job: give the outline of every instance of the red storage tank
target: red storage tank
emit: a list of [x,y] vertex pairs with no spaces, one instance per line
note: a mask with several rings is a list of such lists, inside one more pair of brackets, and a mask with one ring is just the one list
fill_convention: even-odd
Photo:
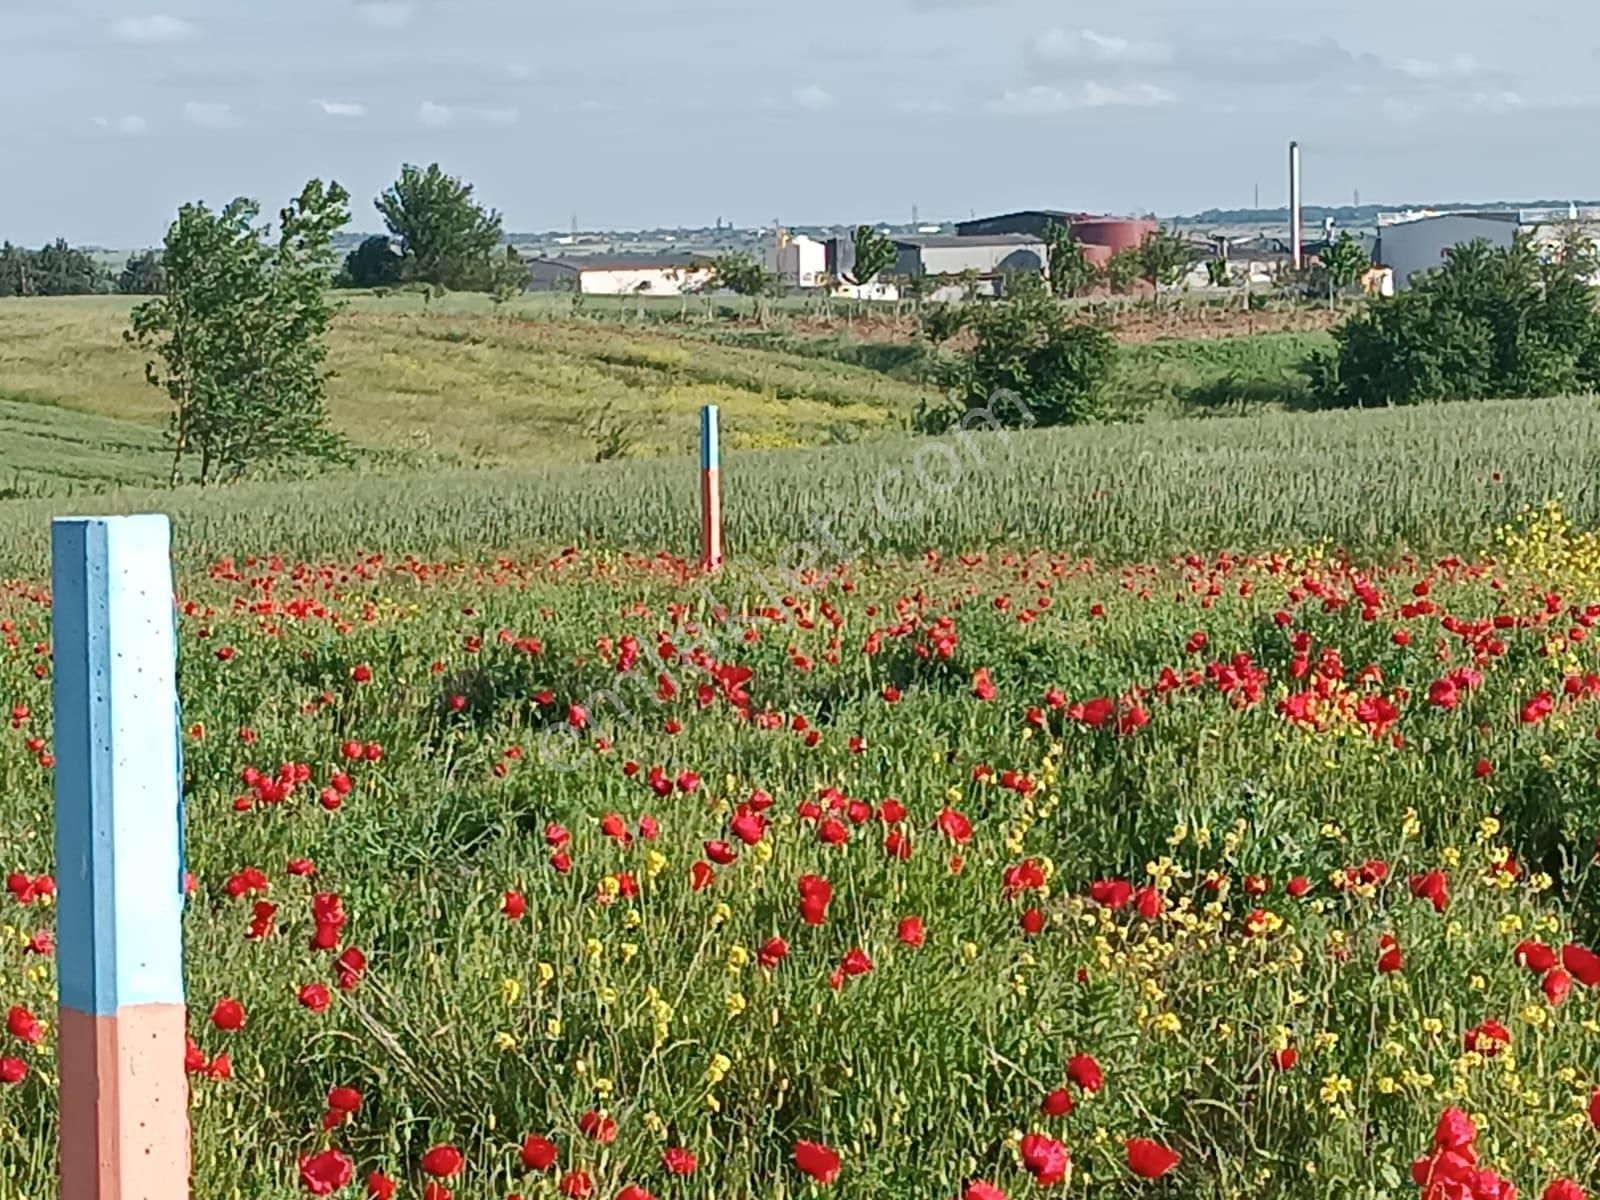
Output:
[[1122,250],[1138,247],[1147,235],[1156,231],[1157,225],[1154,220],[1143,218],[1090,217],[1076,220],[1071,225],[1072,236],[1085,247],[1103,247],[1107,258]]

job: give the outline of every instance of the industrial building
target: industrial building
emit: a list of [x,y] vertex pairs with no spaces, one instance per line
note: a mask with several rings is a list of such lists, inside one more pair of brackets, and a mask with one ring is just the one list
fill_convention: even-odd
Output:
[[1405,289],[1416,274],[1441,267],[1454,247],[1481,240],[1502,248],[1510,247],[1519,231],[1524,228],[1520,214],[1512,211],[1447,213],[1381,226],[1374,256],[1376,261],[1392,270],[1395,288]]
[[1152,219],[1099,216],[1078,212],[1040,209],[1026,210],[956,223],[957,235],[964,238],[1025,234],[1044,241],[1053,227],[1065,227],[1082,247],[1085,259],[1093,266],[1102,267],[1119,251],[1137,248],[1149,234],[1156,231],[1157,223]]
[[559,258],[534,259],[529,262],[530,278],[528,290],[538,292],[565,291],[588,295],[645,295],[672,296],[700,290],[711,280],[714,262],[706,256],[693,254],[597,254]]
[[785,289],[808,289],[820,287],[827,283],[829,274],[827,244],[803,235],[794,235],[780,228],[764,249],[764,268]]
[[[1047,270],[1048,252],[1045,243],[1037,237],[1015,233],[974,236],[934,235],[892,238],[896,253],[896,261],[883,274],[886,280],[917,280],[935,277],[954,277],[973,272],[979,279],[979,293],[993,295],[1003,292],[1003,277],[1021,273],[1042,274]],[[847,282],[854,274],[854,243],[852,235],[842,235],[826,241],[826,270],[833,278]],[[935,293],[934,298],[960,298],[962,288],[954,284]]]

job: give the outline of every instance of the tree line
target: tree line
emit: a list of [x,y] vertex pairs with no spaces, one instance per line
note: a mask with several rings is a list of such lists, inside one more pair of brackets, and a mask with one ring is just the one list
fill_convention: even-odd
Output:
[[120,271],[114,271],[101,264],[88,250],[72,246],[62,238],[35,250],[17,246],[8,241],[0,245],[0,296],[13,298],[111,294],[148,295],[161,291],[162,281],[159,255],[152,251],[136,252],[128,257]]

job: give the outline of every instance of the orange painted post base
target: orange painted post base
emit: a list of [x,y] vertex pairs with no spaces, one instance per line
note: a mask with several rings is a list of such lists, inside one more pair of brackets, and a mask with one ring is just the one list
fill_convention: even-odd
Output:
[[122,1008],[116,1017],[93,1016],[68,1009],[60,1009],[61,1200],[179,1200],[170,1191],[173,1179],[188,1180],[190,1171],[188,1087],[182,1056],[172,1054],[172,1047],[186,1044],[186,1011],[184,1005],[156,1004]]

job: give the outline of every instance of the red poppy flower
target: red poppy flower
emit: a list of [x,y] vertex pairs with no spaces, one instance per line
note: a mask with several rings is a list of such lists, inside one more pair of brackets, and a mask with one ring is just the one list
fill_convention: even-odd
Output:
[[1397,940],[1391,934],[1385,934],[1380,937],[1378,945],[1379,955],[1377,966],[1378,972],[1387,974],[1398,972],[1403,968],[1404,962],[1403,954]]
[[1085,1053],[1074,1054],[1067,1064],[1067,1073],[1069,1080],[1085,1091],[1097,1094],[1104,1086],[1104,1076],[1100,1066],[1093,1056]]
[[300,1178],[303,1188],[313,1196],[329,1196],[347,1186],[354,1179],[354,1163],[338,1150],[329,1149],[316,1154],[302,1157],[299,1162]]
[[210,1013],[210,1020],[217,1029],[226,1032],[237,1032],[246,1025],[247,1016],[244,1006],[236,999],[224,997],[217,1001]]
[[1287,1047],[1276,1052],[1273,1057],[1274,1064],[1279,1071],[1286,1072],[1293,1069],[1298,1060],[1298,1051],[1292,1047]]
[[1019,1148],[1024,1167],[1034,1176],[1036,1183],[1042,1186],[1050,1186],[1062,1182],[1070,1166],[1070,1156],[1064,1144],[1043,1134],[1030,1133],[1023,1136]]
[[697,1169],[698,1163],[696,1156],[687,1149],[680,1147],[669,1147],[663,1151],[662,1160],[664,1168],[673,1175],[686,1176],[691,1174]]
[[1293,876],[1285,887],[1290,896],[1297,899],[1303,897],[1309,892],[1311,887],[1310,880],[1304,876]]
[[1561,950],[1561,962],[1563,967],[1581,984],[1587,987],[1600,985],[1600,956],[1583,947],[1570,943]]
[[614,1142],[617,1136],[617,1125],[615,1120],[595,1110],[588,1110],[579,1118],[578,1127],[583,1135],[602,1144],[608,1144]]
[[775,968],[787,955],[789,950],[787,942],[780,937],[772,937],[758,951],[758,963],[763,967],[769,969]]
[[917,916],[907,916],[900,921],[898,929],[898,937],[900,942],[908,947],[919,948],[925,944],[925,929],[922,919]]
[[1587,1200],[1585,1191],[1574,1181],[1570,1179],[1562,1178],[1554,1181],[1547,1186],[1542,1195],[1542,1200]]
[[297,993],[297,997],[300,1004],[314,1012],[321,1012],[327,1008],[331,1002],[331,993],[326,985],[319,983],[313,983],[302,986]]
[[361,1092],[355,1088],[345,1087],[335,1087],[330,1090],[327,1097],[327,1102],[330,1109],[337,1112],[346,1113],[354,1113],[360,1110],[363,1098]]
[[509,919],[518,920],[525,916],[527,909],[527,903],[523,894],[517,891],[507,891],[504,895],[501,908],[502,913]]
[[422,1157],[421,1168],[424,1173],[437,1179],[450,1178],[460,1173],[464,1165],[464,1159],[460,1151],[452,1145],[442,1144],[429,1149]]
[[618,1193],[617,1200],[656,1200],[653,1194],[644,1188],[637,1185],[628,1185]]
[[30,1045],[36,1045],[44,1040],[45,1032],[43,1025],[27,1008],[20,1006],[12,1006],[8,1012],[7,1027],[12,1036]]
[[1064,1088],[1057,1088],[1047,1094],[1041,1103],[1040,1112],[1047,1116],[1056,1117],[1068,1115],[1074,1110],[1075,1105],[1068,1091]]
[[1030,936],[1036,936],[1042,932],[1045,926],[1045,917],[1043,912],[1036,907],[1030,907],[1021,914],[1020,924],[1024,933]]
[[1569,994],[1572,984],[1572,977],[1564,970],[1558,967],[1550,969],[1541,982],[1541,989],[1550,1005],[1561,1005]]
[[1468,1031],[1464,1036],[1464,1047],[1467,1051],[1479,1053],[1485,1057],[1494,1057],[1511,1044],[1511,1035],[1503,1024],[1491,1018],[1484,1021]]
[[398,1185],[386,1176],[379,1172],[373,1172],[366,1178],[366,1189],[370,1200],[392,1200],[398,1189]]
[[1156,1179],[1164,1175],[1180,1162],[1180,1154],[1152,1140],[1141,1138],[1131,1138],[1126,1141],[1126,1155],[1129,1168],[1134,1174],[1146,1179]]
[[998,1187],[993,1184],[983,1180],[975,1180],[967,1185],[962,1194],[961,1200],[1007,1200],[1005,1193]]
[[22,1060],[12,1057],[0,1058],[0,1084],[13,1085],[20,1083],[26,1078],[28,1071],[28,1065]]
[[1542,974],[1555,967],[1558,961],[1557,951],[1537,940],[1524,940],[1517,945],[1514,951],[1514,962],[1536,973]]
[[424,1186],[421,1195],[421,1200],[454,1200],[453,1191],[438,1181],[428,1181]]
[[546,1171],[554,1165],[558,1157],[558,1148],[553,1141],[537,1135],[529,1135],[521,1145],[519,1157],[524,1168],[530,1171]]
[[593,1194],[593,1184],[591,1178],[586,1172],[579,1170],[574,1170],[565,1175],[559,1183],[558,1188],[562,1195],[573,1200],[585,1200]]
[[841,1164],[840,1156],[832,1149],[824,1144],[808,1141],[797,1141],[792,1149],[793,1160],[797,1168],[820,1184],[831,1184],[837,1179]]
[[991,679],[988,668],[980,668],[974,675],[972,692],[974,696],[982,701],[992,701],[997,696],[997,690]]

